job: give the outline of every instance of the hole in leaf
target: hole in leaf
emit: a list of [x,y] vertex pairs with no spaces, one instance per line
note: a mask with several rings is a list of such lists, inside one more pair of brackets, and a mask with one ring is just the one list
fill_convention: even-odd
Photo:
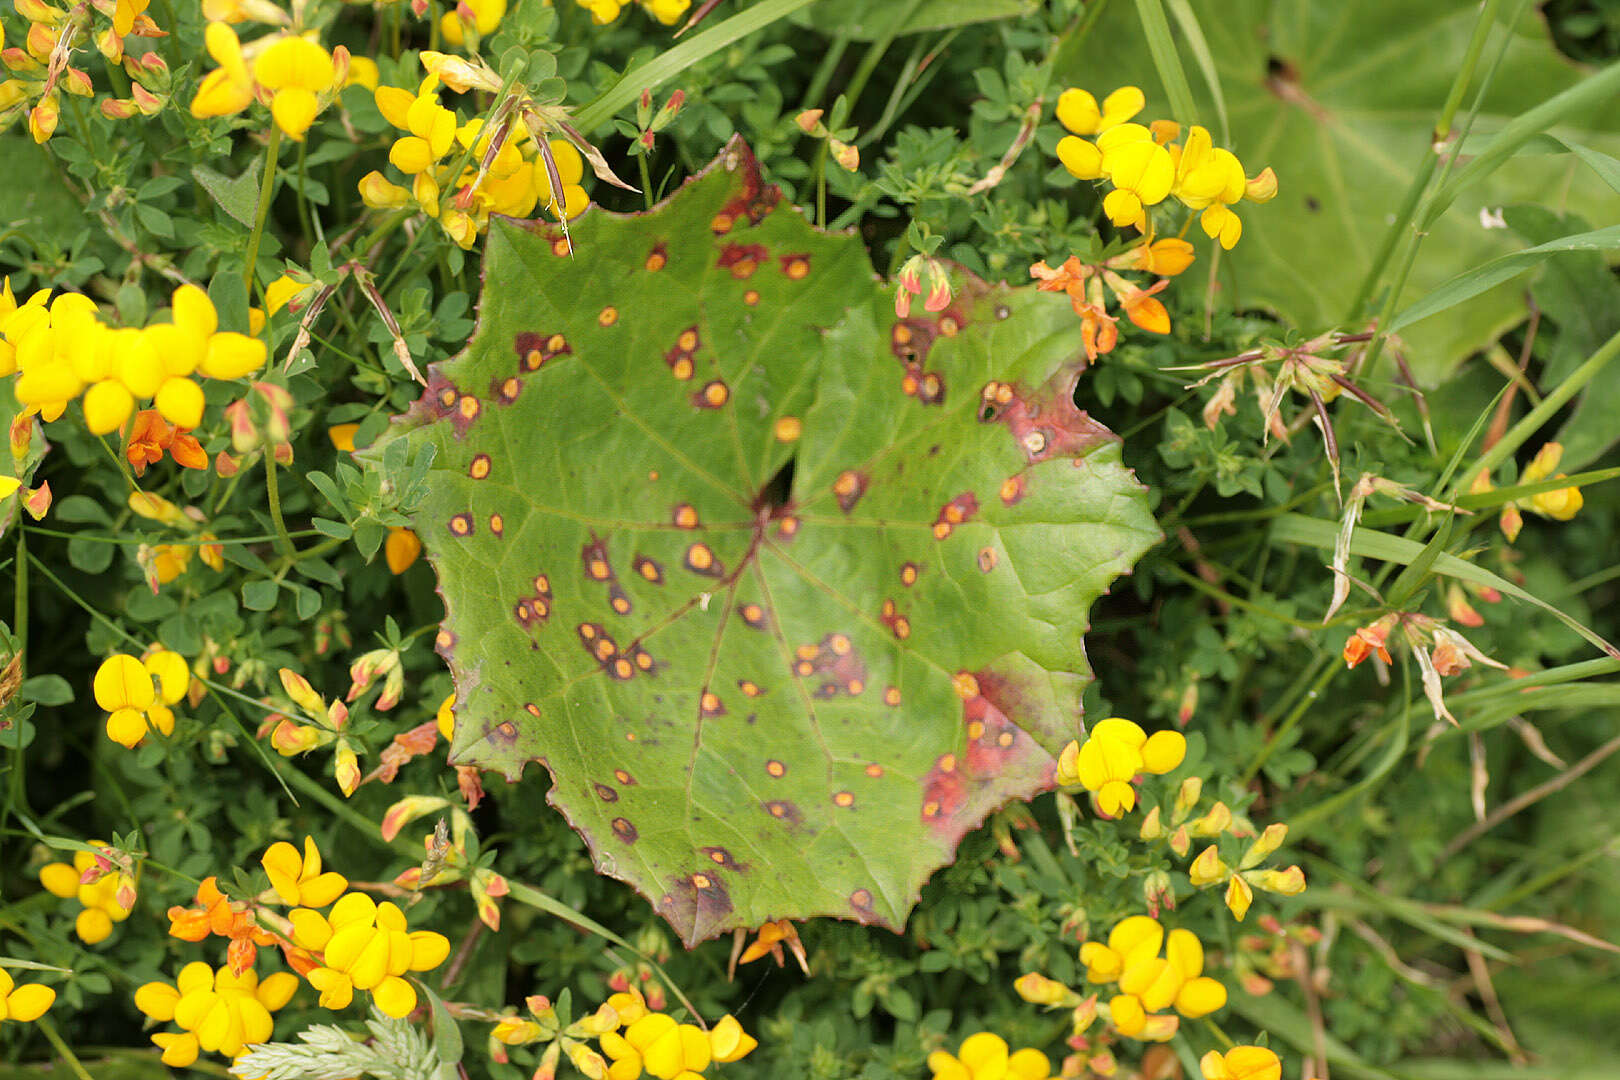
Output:
[[789,457],[777,472],[761,489],[753,508],[756,514],[762,513],[772,518],[776,517],[789,506],[796,464],[796,457]]

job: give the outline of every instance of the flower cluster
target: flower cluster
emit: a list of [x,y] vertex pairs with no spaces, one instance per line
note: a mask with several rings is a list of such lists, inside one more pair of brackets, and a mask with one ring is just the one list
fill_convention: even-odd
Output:
[[967,1037],[954,1055],[938,1049],[929,1055],[927,1063],[935,1080],[1046,1080],[1051,1074],[1051,1064],[1046,1055],[1032,1048],[1024,1048],[1012,1053],[1004,1038],[990,1032],[979,1032]]
[[[686,12],[690,6],[690,0],[634,0],[652,17],[662,24],[668,26],[677,22]],[[576,0],[577,5],[590,11],[594,24],[607,25],[617,20],[623,10],[633,6],[632,0]]]
[[191,685],[191,675],[187,661],[174,651],[159,649],[141,659],[125,654],[115,654],[102,662],[93,678],[93,693],[98,706],[107,712],[106,731],[109,738],[128,748],[133,748],[154,728],[166,736],[172,734],[174,723],[172,707],[186,697]]
[[166,102],[169,79],[168,67],[156,53],[125,54],[125,37],[153,38],[167,36],[145,12],[150,0],[118,0],[106,3],[76,3],[67,12],[44,0],[15,0],[15,9],[30,24],[22,46],[5,48],[4,31],[0,26],[0,60],[13,76],[0,83],[0,131],[27,111],[29,132],[37,144],[51,139],[60,118],[60,91],[79,97],[91,97],[95,91],[88,73],[70,62],[90,39],[109,65],[121,63],[133,82],[129,99],[105,98],[100,107],[104,115],[114,119],[156,114]]
[[1179,766],[1186,754],[1186,738],[1176,731],[1160,731],[1150,737],[1135,723],[1119,718],[1108,718],[1094,725],[1084,744],[1072,741],[1064,748],[1059,758],[1056,780],[1060,785],[1079,785],[1096,794],[1098,809],[1107,817],[1117,817],[1135,808],[1136,794],[1133,784],[1141,773],[1165,774]]
[[1190,211],[1198,213],[1203,232],[1230,250],[1241,236],[1242,222],[1231,208],[1244,199],[1258,203],[1269,201],[1277,192],[1277,179],[1269,167],[1253,178],[1246,178],[1242,163],[1230,151],[1214,146],[1208,130],[1192,124],[1183,143],[1176,143],[1181,127],[1173,121],[1156,121],[1146,126],[1130,122],[1146,105],[1141,89],[1127,85],[1109,94],[1100,107],[1089,91],[1070,87],[1060,97],[1056,111],[1058,121],[1071,133],[1059,142],[1055,152],[1066,169],[1079,180],[1108,180],[1112,188],[1103,199],[1103,211],[1117,227],[1133,226],[1148,237],[1155,232],[1148,210],[1173,196]]
[[29,1022],[39,1019],[55,1001],[55,990],[42,984],[31,983],[17,986],[12,976],[5,969],[0,969],[0,1021],[11,1020]]
[[297,977],[287,972],[272,973],[261,980],[253,969],[235,973],[226,965],[215,970],[201,960],[184,966],[174,984],[154,981],[144,984],[135,991],[135,1005],[145,1015],[156,1022],[171,1022],[181,1030],[153,1033],[152,1042],[162,1049],[161,1062],[180,1069],[195,1063],[201,1051],[216,1052],[235,1058],[250,1044],[269,1041],[273,1028],[272,1013],[284,1008],[298,987]]
[[[1509,543],[1514,543],[1523,527],[1522,510],[1558,521],[1570,521],[1584,506],[1584,499],[1579,487],[1571,486],[1542,492],[1523,498],[1509,501],[1503,506],[1499,521],[1501,531]],[[1563,446],[1557,442],[1548,442],[1541,447],[1519,477],[1518,483],[1528,485],[1551,479],[1562,479],[1565,475],[1556,471],[1563,454]],[[1492,488],[1489,474],[1481,472],[1470,489],[1474,493],[1489,492]]]
[[442,15],[440,21],[440,33],[442,38],[451,45],[459,48],[470,44],[475,45],[478,40],[491,34],[497,29],[506,12],[508,0],[458,0],[451,10]]
[[[369,991],[376,1007],[388,1017],[403,1018],[415,1008],[418,994],[403,977],[407,972],[432,970],[448,958],[449,942],[443,935],[432,931],[409,931],[403,912],[391,902],[377,903],[364,893],[349,892],[338,897],[326,916],[310,907],[295,907],[289,914],[296,946],[320,957],[303,974],[319,994],[322,1007],[339,1010],[349,1005],[356,990]],[[331,879],[321,879],[317,862],[316,875],[307,882],[311,902],[327,894]]]
[[0,306],[0,376],[19,373],[13,390],[20,403],[49,422],[60,417],[69,403],[83,396],[84,423],[94,435],[117,431],[129,420],[138,400],[152,400],[163,419],[187,431],[201,424],[205,405],[204,392],[192,376],[199,373],[212,379],[235,380],[262,367],[266,359],[266,344],[243,334],[219,330],[217,312],[206,292],[194,285],[181,285],[172,296],[173,321],[136,328],[113,328],[100,321],[95,303],[83,294],[64,293],[51,300],[47,289],[38,291],[19,307],[6,288]]
[[[486,230],[490,214],[527,218],[538,205],[553,216],[575,217],[584,210],[589,200],[582,186],[583,160],[572,144],[553,139],[544,148],[519,116],[486,125],[481,117],[459,124],[457,113],[439,104],[440,73],[451,59],[435,52],[422,54],[429,73],[414,93],[398,87],[378,86],[374,96],[381,114],[402,133],[390,148],[389,162],[410,181],[409,189],[392,183],[379,171],[370,172],[358,182],[362,198],[371,208],[397,208],[413,205],[435,220],[458,245],[469,249],[479,232]],[[560,216],[553,192],[552,169],[562,190]]]
[[247,903],[230,899],[220,891],[215,876],[209,876],[201,882],[196,893],[196,907],[171,906],[167,913],[170,923],[169,935],[190,942],[200,942],[211,935],[228,938],[227,965],[233,973],[240,975],[252,967],[259,947],[277,944],[277,938],[273,934],[259,926]]
[[1397,631],[1419,666],[1425,692],[1437,719],[1457,723],[1444,702],[1441,678],[1467,670],[1476,661],[1504,671],[1507,666],[1483,653],[1466,638],[1439,620],[1416,612],[1389,612],[1368,625],[1356,628],[1346,641],[1342,656],[1348,668],[1353,668],[1374,654],[1386,665],[1392,661],[1388,646],[1390,635]]
[[1179,1026],[1178,1018],[1160,1012],[1172,1007],[1185,1018],[1197,1019],[1225,1006],[1228,994],[1220,982],[1203,974],[1204,956],[1201,941],[1190,931],[1178,928],[1167,933],[1158,921],[1147,916],[1129,916],[1114,927],[1105,942],[1089,941],[1081,945],[1080,960],[1086,966],[1088,982],[1117,985],[1120,992],[1107,1003],[1114,1027],[1125,1036],[1161,1042],[1173,1037]]
[[[1235,868],[1222,861],[1216,844],[1207,845],[1187,868],[1191,884],[1198,889],[1226,883],[1225,903],[1237,921],[1243,921],[1252,902],[1254,889],[1286,896],[1298,895],[1306,889],[1306,881],[1301,868],[1295,865],[1282,869],[1255,869],[1283,844],[1288,830],[1286,824],[1274,823],[1253,840]],[[1223,804],[1217,803],[1215,809],[1198,823],[1195,834],[1218,836],[1232,820]],[[1208,821],[1217,811],[1224,812],[1224,820]]]
[[[315,119],[349,80],[350,60],[347,50],[340,46],[335,55],[294,26],[291,16],[272,4],[232,4],[229,18],[210,22],[205,33],[205,47],[218,66],[204,77],[190,107],[192,115],[199,118],[238,115],[256,101],[267,104],[277,128],[293,140],[302,141]],[[275,31],[244,46],[230,23],[252,18],[268,21]]]
[[[157,593],[161,585],[170,583],[186,571],[194,554],[216,573],[224,568],[223,549],[211,532],[196,532],[206,524],[203,512],[195,507],[179,508],[161,497],[148,492],[136,491],[129,496],[127,504],[132,512],[145,519],[189,533],[198,533],[193,541],[151,545],[141,544],[137,552],[137,560],[153,593]],[[222,451],[217,460],[221,463],[227,459]]]
[[1200,1069],[1205,1080],[1281,1080],[1282,1072],[1281,1063],[1276,1053],[1267,1048],[1253,1045],[1241,1045],[1224,1052],[1210,1050],[1200,1061]]
[[[1042,260],[1031,266],[1030,273],[1040,291],[1064,292],[1069,296],[1073,309],[1082,321],[1083,344],[1089,361],[1112,351],[1118,342],[1117,316],[1109,314],[1107,303],[1110,293],[1126,316],[1140,328],[1152,333],[1167,334],[1171,328],[1168,311],[1155,295],[1168,286],[1168,277],[1181,273],[1193,262],[1192,245],[1180,238],[1163,238],[1155,240],[1147,239],[1098,265],[1085,264],[1072,255],[1055,269]],[[1146,289],[1121,276],[1120,270],[1165,275]]]
[[96,944],[111,936],[114,923],[127,919],[135,903],[133,874],[108,873],[106,862],[85,849],[74,852],[72,864],[57,862],[44,865],[39,872],[39,880],[46,890],[59,898],[76,900],[82,908],[75,921],[75,934],[87,944]]
[[283,756],[292,757],[329,744],[334,748],[334,777],[345,796],[352,795],[359,785],[361,777],[357,753],[344,734],[350,712],[341,700],[326,702],[303,677],[284,667],[279,672],[281,683],[288,697],[314,724],[301,724],[280,713],[271,714],[260,731],[261,736],[268,732],[273,746]]

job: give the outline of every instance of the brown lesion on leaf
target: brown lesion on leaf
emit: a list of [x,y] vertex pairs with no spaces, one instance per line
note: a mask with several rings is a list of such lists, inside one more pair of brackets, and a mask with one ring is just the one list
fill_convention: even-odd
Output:
[[787,800],[771,800],[762,804],[764,809],[770,816],[791,826],[797,827],[803,824],[803,815],[794,802]]
[[718,579],[724,577],[725,571],[723,565],[708,545],[698,542],[689,546],[684,557],[684,563],[687,569],[702,576]]
[[443,657],[449,660],[458,641],[457,635],[447,628],[440,628],[435,637],[435,651]]
[[973,519],[979,511],[979,503],[975,494],[971,491],[961,493],[943,505],[936,517],[932,530],[935,538],[942,541],[950,536],[955,527]]
[[711,691],[704,691],[700,696],[700,715],[704,718],[713,718],[726,715],[727,710],[721,698]]
[[623,786],[634,786],[636,782],[631,773],[624,769],[620,768],[615,770],[614,775],[616,781]]
[[500,513],[496,512],[491,514],[488,522],[489,528],[492,534],[500,538],[504,533],[504,518]]
[[661,565],[651,558],[637,554],[633,560],[632,565],[634,570],[645,580],[654,585],[662,585],[664,581],[664,575]]
[[[898,687],[890,686],[885,689],[883,700],[885,704],[892,707],[898,707],[902,701],[902,696]],[[868,766],[868,774],[872,775],[871,770],[876,767],[880,772],[876,775],[881,775],[881,771],[881,766]]]
[[463,538],[473,535],[475,531],[474,519],[471,513],[464,512],[453,516],[449,519],[447,526],[452,535]]
[[718,409],[725,405],[729,399],[730,393],[729,388],[723,380],[716,379],[709,382],[691,396],[691,403],[696,408],[709,410]]
[[699,327],[695,324],[680,332],[673,347],[664,354],[664,359],[672,374],[678,381],[686,381],[691,379],[695,370],[695,353],[701,345],[701,338]]
[[998,494],[1001,501],[1004,505],[1010,506],[1016,504],[1027,494],[1028,482],[1026,477],[1021,473],[1007,478],[1002,484]]
[[864,888],[859,888],[850,893],[849,902],[855,919],[863,924],[869,924],[880,921],[873,909],[873,898],[871,892]]
[[672,509],[671,518],[673,525],[677,528],[685,530],[694,530],[699,527],[700,521],[696,509],[689,504],[683,503],[677,505]]
[[516,726],[509,720],[494,727],[487,736],[491,741],[500,742],[510,745],[515,742],[518,734]]
[[853,793],[847,790],[842,790],[835,793],[832,797],[832,801],[835,806],[842,808],[849,808],[853,806],[855,802],[855,797]]
[[603,328],[607,328],[615,325],[618,320],[619,314],[617,308],[611,305],[602,308],[598,315],[598,325]]
[[521,332],[514,337],[514,350],[519,358],[519,373],[531,373],[537,371],[548,362],[558,356],[570,354],[574,351],[562,333]]
[[908,561],[900,565],[899,578],[902,585],[908,587],[914,585],[918,579],[922,568],[914,562]]
[[496,378],[491,380],[490,389],[490,395],[503,405],[508,405],[515,401],[521,393],[522,383],[517,376],[508,376],[504,378]]
[[769,628],[767,613],[761,605],[751,602],[738,605],[738,613],[745,625],[754,630],[764,631]]
[[666,244],[662,240],[651,249],[644,262],[644,268],[650,272],[660,271],[666,266],[668,261]]
[[586,576],[593,581],[606,582],[614,580],[615,576],[609,561],[605,543],[593,535],[590,541],[582,547],[581,557]]
[[737,872],[742,872],[745,868],[735,860],[727,848],[719,846],[704,846],[698,850],[717,866]]
[[752,276],[769,255],[764,244],[741,244],[729,242],[722,246],[717,261],[717,266],[728,271],[734,279],[743,280]]
[[693,872],[672,882],[667,893],[660,900],[660,908],[672,925],[680,928],[688,947],[713,935],[733,913],[733,903],[717,870]]
[[745,292],[742,299],[744,304],[751,307],[757,306],[761,298],[758,291],[750,289]]
[[787,768],[782,761],[775,759],[768,759],[765,763],[764,767],[767,775],[775,779],[781,779],[787,774]]
[[785,541],[791,541],[797,533],[801,525],[800,519],[796,516],[788,514],[779,518],[776,525],[776,535],[778,539]]
[[802,280],[809,275],[811,268],[811,256],[807,253],[796,253],[779,257],[782,274],[792,280]]
[[1029,465],[1059,457],[1080,458],[1097,446],[1116,438],[1107,428],[1091,419],[1087,413],[1075,406],[1072,398],[1079,370],[1067,367],[1061,370],[1039,391],[1027,394],[1005,383],[990,383],[983,390],[979,420],[1005,424]]
[[487,478],[490,474],[492,466],[492,460],[489,454],[480,453],[471,460],[468,470],[469,477],[475,480],[482,480]]
[[890,631],[897,640],[903,641],[908,639],[911,633],[911,625],[908,617],[900,613],[896,601],[890,597],[883,601],[880,611],[880,620]]
[[726,151],[728,168],[741,170],[738,192],[710,222],[711,231],[717,236],[729,234],[740,219],[745,218],[752,224],[757,225],[780,199],[780,191],[775,186],[764,184],[758,161],[746,147],[731,147]]
[[615,836],[626,844],[634,844],[639,837],[639,833],[635,825],[625,818],[619,817],[612,820],[611,828]]
[[619,797],[618,791],[609,785],[598,782],[593,785],[596,795],[603,801],[612,803],[618,801]]
[[907,396],[912,397],[925,406],[943,404],[946,394],[946,387],[944,378],[940,373],[927,371],[917,362],[907,364],[901,380],[901,390]]
[[999,561],[999,554],[995,548],[987,546],[978,551],[977,563],[981,572],[988,573],[995,569]]
[[738,679],[737,684],[740,691],[746,696],[752,698],[761,696],[765,691],[754,681],[747,679]]
[[832,491],[841,510],[847,514],[852,511],[866,491],[869,483],[867,476],[863,473],[855,470],[845,470],[839,474],[832,484]]
[[608,595],[609,606],[615,613],[622,616],[629,614],[632,610],[632,604],[628,596],[622,588],[615,582],[609,586]]
[[870,763],[865,767],[864,772],[867,777],[873,779],[879,779],[883,777],[885,773],[885,769],[881,764],[875,763]]

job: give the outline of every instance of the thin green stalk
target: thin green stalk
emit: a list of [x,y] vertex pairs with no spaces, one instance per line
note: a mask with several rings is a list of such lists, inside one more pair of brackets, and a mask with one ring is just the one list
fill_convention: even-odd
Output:
[[852,111],[871,76],[901,29],[920,6],[922,0],[909,0],[904,5],[892,9],[893,15],[888,28],[872,41],[855,72],[842,90]]
[[34,1022],[72,1072],[81,1080],[95,1080],[63,1039],[48,1016],[43,1016]]
[[821,62],[813,76],[801,105],[800,111],[814,107],[823,97],[841,59],[851,40],[847,29],[842,29],[834,37],[830,45],[822,56]]
[[244,277],[248,297],[251,304],[255,279],[255,267],[261,239],[271,203],[276,174],[281,133],[279,126],[272,125],[266,150],[264,172],[255,215],[255,223],[251,233],[247,250]]
[[315,230],[305,193],[306,177],[306,163],[308,139],[299,142],[297,161],[298,176],[295,191],[299,223],[305,245],[309,246],[313,244],[312,234]]
[[646,210],[651,210],[654,204],[650,174],[647,159],[647,154],[644,152],[637,155],[637,159],[642,191],[644,196],[644,202]]
[[1286,623],[1297,628],[1309,630],[1319,629],[1318,624],[1297,619],[1221,589],[1208,583],[1172,563],[1165,563],[1162,568],[1172,576],[1193,588],[1219,601],[1265,617]]
[[278,539],[278,546],[287,558],[292,558],[296,551],[284,522],[280,503],[277,474],[277,468],[273,452],[267,448],[263,455],[269,510],[273,522],[276,528]]
[[1292,710],[1277,727],[1239,780],[1239,787],[1246,787],[1254,778],[1277,749],[1286,735],[1296,726],[1339,670],[1332,656],[1324,654],[1315,661],[1320,668],[1309,688],[1299,699]]
[[1453,486],[1451,498],[1455,500],[1466,485],[1483,472],[1490,473],[1517,450],[1573,397],[1620,354],[1620,333],[1616,333],[1590,357],[1565,379],[1470,467],[1458,476]]
[[1492,25],[1500,0],[1487,0],[1476,22],[1462,66],[1458,70],[1433,130],[1431,143],[1424,147],[1419,167],[1414,174],[1400,205],[1358,290],[1347,321],[1353,326],[1362,319],[1377,283],[1382,277],[1401,237],[1405,234],[1439,161],[1437,145],[1448,136],[1457,110],[1470,82]]
[[1180,59],[1161,0],[1135,0],[1137,10],[1154,64],[1167,93],[1173,116],[1184,128],[1196,119],[1196,111],[1190,85]]

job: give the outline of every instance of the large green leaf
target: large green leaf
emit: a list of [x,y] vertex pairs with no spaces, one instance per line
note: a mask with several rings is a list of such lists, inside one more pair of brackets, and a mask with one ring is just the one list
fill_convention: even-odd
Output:
[[819,233],[764,185],[749,150],[735,141],[707,171],[649,214],[615,215],[594,207],[571,226],[573,254],[554,225],[498,223],[488,241],[479,327],[466,353],[435,367],[428,390],[400,425],[414,443],[436,446],[430,495],[416,518],[449,612],[439,639],[458,686],[454,758],[517,776],[529,760],[542,761],[555,781],[549,797],[590,844],[600,871],[634,884],[690,942],[776,918],[834,915],[900,928],[924,881],[995,806],[1048,788],[1057,750],[1079,732],[1079,694],[1090,675],[1081,640],[1091,602],[1157,538],[1141,487],[1121,464],[1118,440],[1072,404],[1081,355],[1078,323],[1062,297],[962,279],[950,308],[900,322],[856,235]]
[[[1286,0],[1197,0],[1193,5],[1217,63],[1231,126],[1232,146],[1251,174],[1270,164],[1280,179],[1278,198],[1263,206],[1240,205],[1244,237],[1228,257],[1237,304],[1268,306],[1309,333],[1342,323],[1406,190],[1463,57],[1480,7],[1474,0]],[[1552,203],[1601,223],[1612,217],[1614,192],[1574,155],[1524,152],[1458,198],[1427,235],[1402,295],[1404,307],[1455,275],[1522,247],[1512,230],[1498,226],[1490,212],[1516,202]],[[1522,283],[1507,281],[1401,332],[1417,375],[1432,384],[1525,315]],[[1473,149],[1514,117],[1579,81],[1583,73],[1556,53],[1540,16],[1532,11],[1519,24],[1468,141]],[[1056,74],[1065,83],[1104,93],[1125,82],[1144,86],[1154,115],[1170,114],[1133,9],[1116,3],[1102,19],[1079,65]],[[1611,107],[1572,120],[1556,134],[1611,154],[1620,149],[1620,123]],[[1204,97],[1201,121],[1212,126],[1216,113]],[[1486,69],[1500,39],[1493,35],[1479,70]]]

